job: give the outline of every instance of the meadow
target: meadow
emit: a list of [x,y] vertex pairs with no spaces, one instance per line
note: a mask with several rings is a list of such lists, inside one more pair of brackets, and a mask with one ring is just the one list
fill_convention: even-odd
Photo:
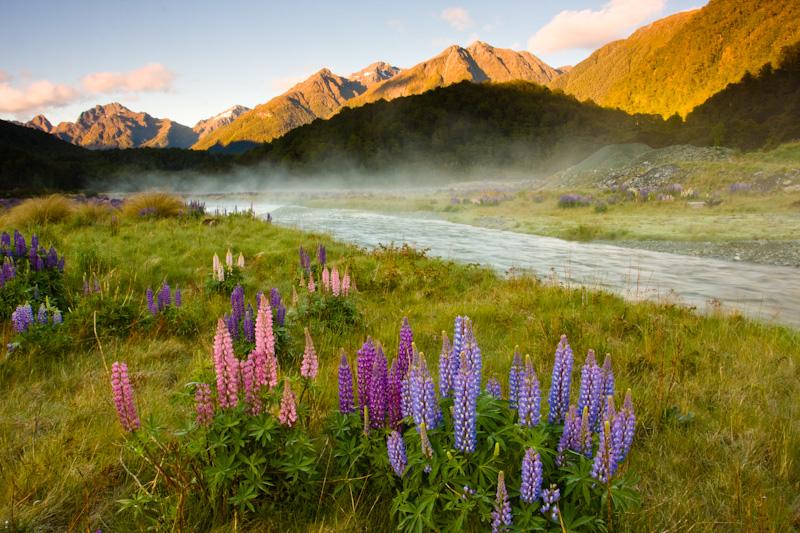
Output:
[[[381,343],[390,365],[402,352],[404,316],[413,330],[414,347],[426,355],[432,382],[439,383],[438,361],[444,332],[452,334],[456,317],[469,316],[482,357],[483,390],[489,377],[500,382],[502,400],[481,394],[477,454],[489,465],[522,457],[518,443],[539,439],[549,478],[566,493],[568,476],[559,478],[544,450],[553,450],[563,424],[542,421],[538,429],[520,427],[507,403],[515,346],[529,357],[542,391],[541,416],[546,419],[552,367],[562,334],[574,350],[571,400],[576,401],[587,351],[611,355],[619,407],[628,388],[636,411],[636,431],[629,454],[613,479],[637,495],[624,505],[602,500],[603,482],[580,513],[593,514],[586,523],[567,515],[567,526],[532,508],[527,518],[541,530],[690,531],[793,531],[800,527],[800,332],[708,308],[691,311],[674,302],[633,302],[605,293],[511,272],[504,276],[479,266],[454,263],[390,243],[368,250],[337,242],[327,236],[278,227],[244,213],[213,217],[164,194],[131,199],[124,206],[74,206],[64,201],[42,216],[42,206],[22,205],[8,212],[0,222],[9,234],[36,235],[43,250],[53,247],[64,260],[63,273],[52,269],[48,290],[23,283],[24,268],[1,289],[4,339],[0,371],[0,517],[9,531],[124,531],[165,530],[318,531],[431,530],[442,526],[422,506],[443,510],[453,500],[453,485],[423,486],[427,479],[419,467],[398,478],[385,451],[390,430],[380,427],[363,436],[359,415],[340,416],[339,377],[342,349],[353,366],[368,337]],[[219,389],[220,318],[233,313],[231,293],[239,283],[245,304],[259,309],[255,294],[276,289],[286,308],[284,324],[273,331],[280,382],[263,400],[266,413],[249,419],[242,404],[225,409],[217,403],[211,429],[194,420],[201,381]],[[463,530],[487,531],[498,479],[494,465],[464,506]],[[233,434],[247,442],[249,472],[269,463],[269,485],[248,491],[244,466],[231,475],[220,464]],[[64,321],[15,333],[10,314],[26,300],[60,310]],[[115,362],[125,363],[140,428],[132,432],[122,428],[111,380],[120,378]],[[350,275],[354,289],[334,299],[322,290],[321,246],[328,264]],[[431,430],[437,475],[470,456],[449,445],[444,430]],[[288,382],[298,399],[295,427],[278,422]],[[148,301],[147,290],[162,294],[166,285],[181,292],[181,306],[158,306]],[[227,252],[244,260],[219,281],[212,277],[212,258],[216,253],[224,265]],[[514,510],[520,509],[520,466],[505,469]],[[409,442],[417,434],[411,424],[405,434],[409,461],[424,459],[425,452]],[[318,361],[314,379],[307,377],[308,331]],[[357,454],[356,469],[336,470],[346,454]],[[238,359],[246,359],[250,346],[241,340],[232,343]],[[299,247],[314,258],[313,268],[300,265]],[[441,399],[446,428],[452,424],[448,401]],[[289,458],[272,472],[272,455]],[[309,272],[319,288],[313,294],[308,289]],[[539,204],[518,194],[511,202]]]

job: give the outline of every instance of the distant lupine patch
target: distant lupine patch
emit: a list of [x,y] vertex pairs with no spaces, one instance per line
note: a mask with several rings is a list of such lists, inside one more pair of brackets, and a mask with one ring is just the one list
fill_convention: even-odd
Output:
[[152,206],[144,208],[138,210],[138,216],[141,217],[151,217],[155,218],[158,214],[158,211],[156,207]]
[[591,197],[585,197],[579,194],[564,194],[559,198],[558,203],[558,207],[571,207],[588,206],[591,202]]
[[747,184],[736,182],[737,183],[730,184],[728,188],[730,194],[737,192],[748,192],[751,190],[751,186]]

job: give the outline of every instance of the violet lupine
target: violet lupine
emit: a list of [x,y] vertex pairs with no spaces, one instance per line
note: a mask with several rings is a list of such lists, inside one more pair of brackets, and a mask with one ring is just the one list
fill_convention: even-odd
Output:
[[560,497],[560,491],[555,484],[551,484],[549,489],[544,489],[542,493],[542,498],[543,504],[540,510],[544,515],[550,510],[550,516],[554,521],[559,519],[559,512],[557,503]]
[[270,292],[270,305],[273,315],[274,325],[281,327],[285,326],[285,320],[286,308],[282,301],[281,297],[277,288],[272,288]]
[[36,323],[40,325],[45,325],[48,323],[47,310],[43,304],[39,308],[36,319]]
[[607,419],[603,423],[602,430],[599,435],[599,447],[592,466],[591,476],[602,483],[607,483],[616,470],[616,457],[611,429],[611,425]]
[[541,487],[543,479],[543,467],[539,453],[535,452],[534,448],[528,447],[522,463],[520,497],[524,502],[533,503],[539,499],[541,495]]
[[231,313],[229,319],[229,331],[233,340],[239,340],[239,325],[243,319],[245,314],[244,295],[244,290],[240,284],[237,285],[231,294]]
[[487,380],[487,384],[486,389],[487,393],[494,397],[498,399],[502,397],[502,389],[500,383],[496,377],[492,376]]
[[361,349],[357,351],[357,384],[359,405],[362,409],[367,406],[367,396],[372,376],[373,364],[373,360],[376,354],[374,345],[369,335]]
[[248,303],[248,307],[245,313],[244,318],[242,324],[242,328],[245,338],[246,342],[251,343],[255,342],[255,331],[253,317],[253,311],[252,307]]
[[621,441],[618,446],[617,461],[622,462],[628,454],[633,441],[635,429],[636,419],[635,411],[632,404],[631,395],[631,390],[628,388],[623,405],[623,406],[617,414],[617,418],[614,424],[618,424],[621,430]]
[[404,376],[408,371],[410,364],[412,355],[413,333],[412,329],[409,324],[407,316],[404,316],[400,331],[400,337],[398,349],[398,362],[401,374]]
[[38,271],[42,269],[39,266],[40,257],[37,254],[37,248],[33,246],[33,242],[29,250],[29,259],[30,269],[33,271]]
[[211,427],[213,418],[214,411],[210,387],[205,383],[201,383],[197,388],[195,395],[195,403],[196,401],[195,411],[197,415],[196,419],[198,424],[203,427]]
[[513,359],[509,374],[509,407],[512,409],[517,409],[520,387],[524,372],[524,368],[520,352],[518,346],[515,346],[514,358]]
[[556,351],[551,384],[548,399],[549,408],[548,423],[555,424],[563,421],[568,410],[571,380],[571,375],[573,363],[573,353],[567,341],[566,335],[562,335],[559,345]]
[[151,287],[149,285],[146,291],[146,297],[148,308],[152,316],[156,316],[158,313],[158,308],[154,300],[154,295]]
[[398,359],[394,359],[389,373],[387,397],[387,423],[389,428],[399,430],[401,429],[401,422],[403,417],[402,408],[402,378]]
[[339,397],[340,413],[347,414],[354,412],[353,383],[352,371],[344,349],[341,350],[341,361],[338,372],[338,381]]
[[476,415],[477,400],[479,389],[475,384],[472,373],[467,361],[466,354],[462,353],[461,358],[461,365],[455,377],[454,388],[453,422],[454,426],[455,447],[465,453],[475,451],[477,440]]
[[339,277],[339,273],[336,265],[333,265],[331,272],[331,289],[333,296],[338,297],[341,293],[341,282]]
[[164,281],[162,287],[158,294],[159,302],[159,310],[164,310],[172,305],[171,290],[169,286]]
[[[415,425],[419,426],[420,424],[425,423],[428,428],[432,429],[437,427],[441,418],[441,414],[436,397],[435,386],[426,365],[424,354],[419,353],[419,359],[415,366],[414,378],[409,381],[413,417]],[[414,346],[411,350],[415,350]]]
[[124,363],[115,362],[112,364],[111,381],[115,404],[123,430],[131,432],[140,428],[140,421],[136,413],[127,365]]
[[175,307],[179,307],[178,308],[182,306],[182,294],[179,288],[176,288],[174,297]]
[[27,332],[29,327],[34,324],[33,312],[30,304],[25,304],[23,305],[19,305],[12,314],[12,321],[15,334],[16,333],[22,333]]
[[55,308],[53,311],[53,324],[62,324],[62,315],[59,309]]
[[518,401],[519,423],[522,427],[534,427],[538,425],[540,420],[540,392],[539,383],[532,364],[530,357],[526,354],[525,366],[525,370],[522,376]]
[[262,295],[259,301],[255,329],[255,351],[256,355],[255,362],[255,373],[256,383],[261,387],[267,387],[270,391],[277,386],[277,359],[275,355],[275,347],[273,329],[272,313],[271,308],[265,297]]
[[3,261],[3,267],[2,265],[3,275],[4,279],[7,281],[16,277],[16,270],[13,262],[10,258],[6,257]]
[[[455,357],[452,346],[445,331],[442,331],[442,350],[440,354],[439,365],[439,388],[442,398],[447,398],[452,395],[453,385],[453,377],[451,374],[451,358]],[[402,337],[402,329],[401,334]]]
[[560,467],[565,464],[567,451],[575,440],[575,435],[580,433],[580,418],[577,414],[577,409],[575,405],[571,405],[566,415],[561,437],[558,444],[557,449],[558,454],[556,458],[556,465]]
[[4,249],[9,248],[11,245],[11,239],[9,234],[5,231],[3,231],[1,236],[0,234],[0,246]]
[[587,356],[581,372],[580,390],[577,405],[577,411],[581,414],[586,406],[588,409],[588,424],[590,428],[596,428],[601,406],[601,400],[604,386],[603,373],[600,367],[596,363],[594,351],[589,349]]
[[238,403],[238,364],[234,355],[232,341],[230,334],[224,320],[220,318],[218,322],[217,330],[214,341],[214,362],[220,407],[224,408],[233,407]]
[[23,258],[27,254],[27,249],[24,237],[20,234],[18,230],[15,230],[14,237],[15,258],[19,259]]
[[319,244],[317,250],[317,260],[320,265],[325,265],[326,263],[326,251],[325,246]]
[[370,423],[370,427],[374,429],[385,427],[388,408],[388,378],[387,361],[380,343],[378,343],[373,361],[372,375],[367,393],[367,406],[369,411]]
[[603,383],[602,398],[615,395],[615,379],[613,371],[611,368],[611,355],[607,353],[603,366],[602,365]]
[[306,343],[301,366],[301,376],[309,379],[313,379],[316,377],[318,370],[318,361],[316,353],[308,328],[304,328]]
[[101,289],[98,277],[95,275],[93,279],[93,292],[101,292]]
[[497,533],[503,531],[508,531],[513,522],[513,518],[508,494],[506,489],[504,477],[504,472],[500,471],[498,475],[498,484],[495,503],[494,510],[491,514],[493,519],[492,524],[492,532]]
[[323,269],[322,274],[322,278],[323,292],[330,292],[330,273],[326,265]]
[[291,392],[290,383],[288,378],[285,378],[284,388],[278,419],[281,424],[290,427],[295,423],[297,419],[295,399],[295,394]]
[[411,393],[411,384],[412,380],[416,379],[416,375],[417,369],[413,364],[409,369],[404,378],[401,379],[401,413],[403,418],[413,417],[413,409]]
[[387,439],[387,453],[391,466],[398,477],[402,477],[407,465],[406,449],[402,435],[398,431],[393,430]]

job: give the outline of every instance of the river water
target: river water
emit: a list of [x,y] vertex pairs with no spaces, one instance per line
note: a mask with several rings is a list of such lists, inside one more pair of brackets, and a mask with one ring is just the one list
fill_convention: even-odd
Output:
[[350,210],[310,208],[261,204],[252,206],[257,215],[264,216],[270,211],[274,224],[306,230],[330,233],[338,239],[369,247],[392,243],[406,243],[419,249],[429,249],[428,255],[491,267],[503,273],[512,269],[531,272],[540,277],[554,278],[563,283],[578,284],[609,290],[631,299],[647,298],[668,299],[705,310],[711,306],[722,305],[724,309],[736,310],[753,317],[776,321],[800,328],[800,269],[693,257],[589,243],[582,243],[447,222],[425,213],[376,213]]

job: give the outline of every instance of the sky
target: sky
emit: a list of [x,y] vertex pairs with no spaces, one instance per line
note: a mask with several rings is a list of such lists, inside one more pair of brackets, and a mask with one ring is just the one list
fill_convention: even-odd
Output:
[[0,0],[0,119],[26,121],[42,113],[55,125],[63,121],[75,121],[83,110],[117,101],[134,111],[144,111],[158,118],[169,118],[190,127],[237,104],[252,107],[270,100],[324,67],[345,77],[375,62],[382,61],[406,69],[437,55],[452,44],[466,47],[477,39],[498,48],[529,51],[553,67],[578,64],[603,44],[626,37],[641,26],[678,12],[703,7],[705,0],[564,0],[559,2],[532,0],[527,2],[404,0],[400,2],[273,2],[262,0],[156,0]]

